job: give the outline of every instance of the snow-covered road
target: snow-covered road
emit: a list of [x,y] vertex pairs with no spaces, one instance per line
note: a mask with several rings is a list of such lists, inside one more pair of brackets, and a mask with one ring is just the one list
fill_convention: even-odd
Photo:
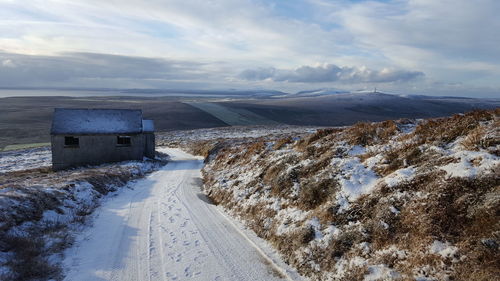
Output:
[[289,279],[290,275],[274,263],[276,257],[270,259],[255,243],[255,238],[250,238],[214,206],[210,204],[204,195],[200,192],[202,160],[175,149],[164,149],[171,157],[171,161],[162,169],[137,182],[132,189],[125,189],[115,197],[105,201],[97,211],[98,215],[91,226],[78,237],[74,247],[67,250],[64,264],[67,275],[65,280],[117,280],[121,281],[130,280],[278,280]]

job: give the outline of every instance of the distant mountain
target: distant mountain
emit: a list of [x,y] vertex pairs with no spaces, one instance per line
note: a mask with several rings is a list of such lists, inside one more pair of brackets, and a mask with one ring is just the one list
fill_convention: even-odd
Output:
[[287,95],[285,94],[287,93],[279,91],[262,89],[264,90],[241,90],[233,89],[211,90],[197,90],[175,89],[125,89],[120,92],[129,94],[133,93],[142,94],[154,94],[159,96],[164,95],[184,94],[206,96],[211,96],[215,95],[220,96],[225,96],[229,97],[233,96],[242,97],[240,96],[249,97],[267,97]]
[[316,91],[295,95],[288,95],[282,98],[276,99],[244,100],[236,100],[228,102],[219,102],[220,105],[233,109],[250,111],[265,118],[281,123],[292,125],[342,126],[362,121],[379,121],[402,118],[425,118],[446,116],[457,113],[461,113],[477,109],[489,109],[500,107],[500,99],[481,99],[450,97],[410,96],[394,95],[377,92],[333,93],[326,91]]
[[344,93],[348,93],[348,91],[338,89],[328,88],[322,88],[324,89],[307,90],[298,92],[293,94],[289,94],[289,96],[300,96],[304,97],[308,96],[310,97],[317,96],[328,95]]

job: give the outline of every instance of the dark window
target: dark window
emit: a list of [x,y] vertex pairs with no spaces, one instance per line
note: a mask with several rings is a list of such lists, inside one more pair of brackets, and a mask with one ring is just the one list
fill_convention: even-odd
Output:
[[129,136],[117,136],[117,146],[130,146],[131,144],[131,137]]
[[64,143],[65,147],[79,147],[79,139],[80,138],[71,136],[67,136],[65,137],[65,141]]

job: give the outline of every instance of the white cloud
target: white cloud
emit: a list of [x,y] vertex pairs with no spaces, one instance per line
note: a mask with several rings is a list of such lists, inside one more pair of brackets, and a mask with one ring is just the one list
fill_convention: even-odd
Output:
[[[495,0],[470,1],[466,0],[445,0],[441,1],[421,0],[411,0],[407,1],[392,1],[385,3],[373,1],[358,3],[332,13],[341,19],[342,24],[349,33],[353,34],[356,44],[370,50],[381,52],[385,58],[402,67],[425,69],[426,73],[445,79],[452,78],[455,73],[443,74],[450,65],[458,63],[468,64],[493,63],[497,66],[494,75],[499,74],[500,54],[500,49],[496,47],[500,44],[498,33],[500,29],[500,21],[496,12],[500,10],[500,2]],[[464,68],[463,71],[471,71]]]
[[[421,73],[406,70],[417,70],[426,74],[426,79],[420,79],[421,86],[438,81],[446,83],[463,83],[464,87],[476,88],[484,86],[500,88],[500,54],[499,19],[496,14],[500,7],[500,0],[444,0],[440,1],[428,0],[353,1],[341,0],[306,0],[295,2],[292,11],[284,9],[285,4],[279,1],[247,0],[163,0],[144,1],[138,0],[83,1],[57,0],[0,1],[0,48],[7,53],[58,56],[64,52],[82,52],[147,57],[188,62],[203,62],[205,68],[198,71],[208,73],[211,66],[221,85],[236,83],[231,77],[247,68],[248,86],[282,87],[287,83],[322,83],[326,81],[340,83],[384,83],[397,81],[400,90],[415,86],[415,77],[422,77]],[[328,69],[327,64],[351,66],[340,70]],[[292,70],[297,65],[312,66]],[[220,71],[223,64],[226,72]],[[256,78],[251,78],[252,70]],[[268,76],[267,81],[260,76]]]
[[0,85],[11,87],[24,87],[28,86],[35,87],[45,86],[54,87],[115,87],[119,88],[136,87],[142,87],[146,88],[159,87],[176,88],[174,87],[191,85],[195,87],[201,84],[205,86],[210,85],[212,81],[224,81],[224,66],[216,63],[208,64],[199,62],[176,60],[170,60],[159,58],[151,58],[88,53],[70,53],[54,56],[43,56],[12,54],[0,52]]
[[269,68],[246,69],[238,75],[242,79],[251,81],[260,80],[276,81],[279,82],[284,81],[298,83],[322,83],[331,82],[354,83],[380,83],[403,82],[419,79],[424,77],[424,73],[419,71],[409,71],[385,68],[379,71],[370,69],[364,66],[360,67],[342,67],[332,64],[326,64],[317,66],[302,66],[292,70]]

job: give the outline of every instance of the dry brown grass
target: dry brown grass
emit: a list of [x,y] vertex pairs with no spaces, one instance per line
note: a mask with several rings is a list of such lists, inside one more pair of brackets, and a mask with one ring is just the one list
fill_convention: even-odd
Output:
[[316,133],[312,134],[305,138],[300,140],[297,144],[297,148],[302,150],[309,146],[316,141],[331,135],[339,133],[343,131],[345,129],[341,128],[331,128],[327,129],[318,129]]
[[411,144],[406,144],[396,149],[391,150],[383,154],[384,155],[385,163],[381,165],[377,165],[374,169],[378,174],[384,176],[389,174],[401,168],[408,166],[421,164],[422,162],[431,161],[431,155],[422,153],[418,146]]
[[[378,123],[360,123],[350,128],[319,131],[295,143],[287,156],[283,157],[284,151],[267,150],[260,145],[250,149],[251,145],[242,143],[239,147],[221,151],[220,156],[207,175],[206,185],[211,194],[217,198],[218,202],[243,218],[259,236],[271,242],[287,261],[301,273],[315,280],[321,280],[323,273],[334,270],[336,263],[341,259],[349,260],[355,257],[364,257],[369,265],[384,264],[402,274],[401,280],[413,280],[419,275],[444,279],[447,274],[453,280],[496,280],[500,274],[500,176],[500,167],[494,167],[492,173],[480,175],[474,178],[450,178],[439,167],[458,160],[439,149],[449,149],[448,144],[463,138],[462,143],[468,149],[493,151],[492,147],[498,145],[498,109],[494,111],[476,111],[447,118],[432,119],[421,122],[413,132],[400,135],[399,125],[412,122],[407,120],[389,121]],[[342,212],[336,198],[339,184],[333,179],[338,171],[329,166],[333,157],[349,157],[346,152],[351,145],[380,145],[386,149],[362,155],[363,159],[373,156],[378,152],[383,154],[384,160],[374,168],[379,176],[384,176],[404,167],[414,166],[418,173],[413,179],[402,182],[391,188],[381,181],[374,192],[359,197]],[[280,222],[276,212],[264,203],[249,207],[235,201],[231,188],[219,189],[212,186],[216,180],[211,175],[220,172],[229,178],[238,179],[238,175],[230,172],[233,167],[245,167],[262,173],[247,185],[231,186],[266,194],[277,200],[287,199],[282,208],[293,207],[308,213],[301,222],[292,222],[295,230],[283,235],[276,235],[277,224],[269,225],[269,219]],[[323,227],[333,225],[340,231],[324,249],[311,242],[315,232],[306,221],[317,217]],[[435,240],[446,241],[459,248],[456,256],[449,258],[429,253],[429,248]],[[363,280],[368,270],[367,266],[348,265],[347,275],[340,280]],[[294,183],[299,183],[301,188],[297,197],[291,198]],[[369,243],[371,249],[363,253],[358,246],[363,242]],[[288,144],[288,140],[281,140],[274,148],[279,149]],[[391,252],[390,248],[403,250],[405,254],[400,256]],[[309,261],[319,265],[322,271],[317,271]],[[239,156],[241,151],[246,151],[244,158]]]
[[194,141],[190,142],[188,146],[181,146],[183,149],[192,154],[204,157],[206,163],[209,159],[210,155],[218,154],[216,153],[225,146],[223,142],[224,141],[212,140],[203,140],[201,141]]
[[368,145],[372,143],[376,135],[376,127],[369,123],[361,122],[363,123],[358,123],[348,129],[348,142],[353,145],[360,145],[364,146]]
[[483,145],[482,140],[484,137],[486,132],[484,128],[480,126],[474,129],[470,132],[469,133],[461,143],[461,144],[465,149],[470,150],[476,151],[480,149],[480,148],[484,148],[489,146],[489,144],[484,144]]
[[11,260],[6,264],[12,271],[12,273],[0,277],[3,280],[20,280],[18,281],[57,279],[61,279],[62,270],[57,266],[50,264],[47,257],[44,252],[44,241],[40,234],[32,233],[26,237],[12,236],[6,236],[2,237],[3,242],[10,246],[8,250],[14,254]]
[[461,143],[461,144],[465,149],[475,151],[482,149],[490,149],[495,150],[498,157],[498,150],[497,146],[500,145],[500,120],[496,120],[493,125],[491,129],[488,129],[484,126],[479,126],[469,132]]
[[397,125],[394,121],[390,120],[384,122],[376,123],[368,123],[364,122],[358,123],[351,127],[346,130],[346,138],[349,144],[354,145],[359,145],[364,146],[386,141],[399,132]]
[[481,122],[490,121],[498,118],[498,109],[494,111],[477,110],[464,114],[458,114],[448,118],[432,119],[425,121],[417,126],[413,135],[418,137],[421,143],[430,143],[437,142],[438,144],[445,143],[449,143],[455,140],[459,137],[468,135],[472,131],[480,126]]
[[274,145],[273,148],[273,149],[277,150],[281,149],[288,144],[294,143],[292,137],[288,136],[289,137],[282,138],[277,140]]
[[255,155],[257,155],[264,151],[266,147],[266,145],[265,141],[261,140],[257,140],[249,145],[244,155],[242,156],[245,158],[249,158]]
[[307,210],[313,209],[317,207],[330,199],[330,196],[333,195],[338,188],[338,184],[336,180],[332,178],[324,178],[326,179],[315,180],[311,180],[304,182],[301,186],[301,190],[297,202],[297,206],[302,209]]

